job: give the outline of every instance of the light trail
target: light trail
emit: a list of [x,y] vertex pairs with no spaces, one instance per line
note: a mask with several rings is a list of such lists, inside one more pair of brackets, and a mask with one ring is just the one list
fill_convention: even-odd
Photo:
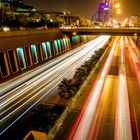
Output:
[[[129,38],[129,42],[127,37],[126,36],[125,39],[127,43],[129,53],[132,61],[134,70],[138,81],[140,86],[140,61],[138,56],[135,50],[136,48],[137,50],[136,46],[132,40],[132,38]],[[139,129],[138,120],[137,122],[138,119],[136,114],[136,110],[133,104],[133,111],[135,123],[136,134],[137,136],[137,140],[140,140],[140,136]]]
[[139,124],[137,120],[139,120],[137,118],[136,111],[134,106],[133,104],[133,108],[134,118],[136,131],[137,136],[137,140],[140,140],[139,125]]
[[[0,114],[7,113],[4,111],[7,111],[18,104],[18,103],[23,102],[23,103],[14,109],[1,119],[0,122],[1,123],[5,122],[11,116],[21,109],[32,100],[34,99],[46,89],[46,85],[43,89],[42,87],[39,93],[33,94],[35,92],[27,93],[27,92],[32,89],[35,91],[39,89],[37,86],[42,82],[48,78],[51,78],[48,76],[56,76],[56,79],[47,84],[47,88],[50,84],[56,85],[56,83],[54,81],[56,81],[57,77],[57,75],[60,75],[59,78],[60,79],[62,80],[64,76],[66,76],[69,71],[69,66],[75,63],[76,65],[76,61],[78,64],[80,60],[84,61],[87,57],[92,55],[97,49],[104,47],[105,44],[109,39],[111,37],[107,36],[102,36],[86,44],[83,49],[80,50],[76,53],[73,56],[69,57],[53,67],[53,69],[49,69],[50,72],[49,73],[45,71],[36,77],[30,80],[23,84],[24,86],[23,90],[21,87],[23,86],[20,85],[21,91],[20,89],[19,91],[17,86],[16,90],[12,90],[14,91],[9,93],[2,95],[2,93],[0,98],[2,99],[0,105],[1,109],[5,110]],[[3,130],[1,130],[0,135],[3,133],[29,110],[45,96],[47,95],[50,90],[47,92],[45,92],[45,94],[37,99],[33,105],[26,110],[18,117],[8,126]],[[16,103],[15,103],[9,107],[7,107],[10,103],[14,102],[14,99],[18,99],[19,98],[24,95],[24,97],[23,98],[16,101]],[[68,69],[67,73],[63,73],[64,67],[67,67]],[[23,100],[29,96],[31,96],[30,98],[25,101]],[[68,66],[64,66],[64,62],[66,65]],[[61,76],[60,74],[60,70],[61,72],[62,75]],[[40,71],[40,69],[37,70]],[[33,72],[35,75],[34,71]],[[58,79],[57,82],[58,84]],[[25,86],[26,84],[26,87],[24,87]],[[59,81],[60,83],[60,80]],[[13,94],[10,94],[11,93]]]
[[44,73],[44,71],[46,71],[48,69],[61,62],[65,59],[68,59],[66,58],[70,57],[76,53],[77,53],[82,50],[85,49],[86,46],[88,46],[101,39],[104,36],[101,36],[89,42],[84,44],[77,48],[53,60],[51,60],[45,64],[36,68],[32,70],[31,71],[31,72],[23,74],[21,77],[19,76],[21,78],[14,78],[14,81],[13,79],[8,81],[9,82],[4,83],[0,85],[0,97],[7,92],[12,90],[16,90],[20,88],[20,86],[18,85],[22,84],[27,81],[31,79],[31,78],[38,77],[42,74],[40,73]]
[[124,50],[124,46],[123,37],[121,37],[120,44],[120,59],[119,76],[118,90],[117,109],[116,115],[115,128],[115,140],[132,140],[132,131],[130,119],[129,101],[128,95],[127,84],[126,74],[125,63]]
[[11,90],[14,91],[19,89],[21,85],[19,85],[25,83],[23,82],[32,81],[29,79],[35,80],[35,78],[38,79],[43,75],[46,70],[50,68],[55,66],[55,65],[60,63],[66,59],[73,56],[73,55],[79,53],[77,52],[81,53],[79,52],[83,50],[87,51],[85,49],[86,46],[87,50],[92,47],[90,46],[93,45],[95,46],[93,47],[98,47],[96,46],[99,42],[99,41],[101,42],[104,37],[105,40],[105,36],[101,36],[97,38],[77,48],[57,58],[53,60],[52,60],[45,64],[36,68],[27,74],[28,73],[24,74],[23,75],[23,76],[18,79],[14,78],[14,80],[9,80],[9,81],[5,83],[0,85],[0,97],[7,94],[6,92],[11,91]]
[[129,42],[127,37],[125,37],[125,41],[126,40],[129,52],[132,59],[133,64],[135,71],[139,84],[140,84],[140,62],[139,58],[134,50],[136,47],[131,39],[130,38],[131,45]]
[[96,106],[97,108],[98,103],[102,90],[102,89],[104,85],[105,79],[107,74],[110,69],[111,64],[115,49],[116,48],[117,38],[116,38],[114,42],[113,47],[112,47],[108,57],[102,71],[97,80],[93,89],[93,86],[89,96],[88,97],[84,105],[82,110],[79,115],[70,133],[68,137],[68,140],[87,140],[89,136],[89,134],[91,130],[91,125],[93,121],[95,118]]
[[[34,87],[36,86],[47,78],[50,78],[49,81],[51,80],[50,76],[58,72],[60,72],[60,69],[65,69],[65,67],[67,67],[71,65],[75,62],[75,60],[80,58],[84,55],[90,51],[91,51],[92,45],[97,46],[93,49],[92,50],[93,53],[94,51],[99,49],[99,48],[103,47],[103,46],[109,38],[109,37],[104,38],[103,36],[102,38],[101,38],[96,42],[92,44],[88,47],[87,46],[86,50],[83,50],[78,53],[71,58],[71,57],[66,60],[61,62],[60,64],[56,65],[52,68],[51,68],[40,76],[38,77],[36,77],[25,83],[27,85],[25,89],[21,89],[20,91],[15,93],[15,94],[12,95],[11,92],[5,95],[1,97],[0,98],[0,109],[2,109],[23,95],[28,91]],[[9,96],[8,97],[7,99],[7,96],[8,95],[11,95]],[[99,42],[101,42],[101,41],[102,39],[102,43]],[[66,64],[67,62],[67,66]],[[100,46],[99,44],[100,43]]]

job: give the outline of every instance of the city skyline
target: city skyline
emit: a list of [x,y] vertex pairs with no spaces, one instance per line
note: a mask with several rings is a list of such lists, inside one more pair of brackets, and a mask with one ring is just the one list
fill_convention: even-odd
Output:
[[140,140],[140,48],[140,12],[139,8],[140,0],[67,0],[9,0],[0,0],[0,140],[29,140],[33,139],[46,140],[48,139],[57,140]]
[[[61,1],[54,0],[48,1],[42,0],[39,4],[37,0],[24,0],[24,3],[27,4],[34,6],[37,9],[49,11],[69,11],[73,14],[71,15],[80,15],[90,19],[91,17],[91,15],[95,14],[96,10],[97,10],[98,6],[101,1],[97,0],[92,0],[84,1],[86,0],[77,1],[79,0],[75,1],[73,0],[69,1],[59,0]],[[128,17],[132,15],[140,15],[139,6],[139,1],[137,0],[129,1],[129,2],[126,0],[122,0],[121,2],[120,0],[121,10],[122,11],[121,15],[119,15],[120,18],[124,18]],[[77,5],[80,3],[80,6]],[[118,2],[117,0],[116,3]]]

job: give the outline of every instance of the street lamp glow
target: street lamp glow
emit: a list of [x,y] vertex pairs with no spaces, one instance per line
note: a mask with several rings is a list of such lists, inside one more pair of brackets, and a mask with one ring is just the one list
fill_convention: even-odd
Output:
[[75,31],[71,34],[74,36],[78,35],[77,34]]
[[8,27],[4,27],[1,29],[5,32],[11,31],[10,30],[10,28]]
[[124,21],[124,23],[127,23],[128,22],[128,18],[127,17]]
[[120,4],[115,4],[115,8],[120,8]]
[[117,23],[118,22],[114,19],[113,18],[113,23]]
[[117,11],[118,14],[121,14],[121,10],[119,8]]

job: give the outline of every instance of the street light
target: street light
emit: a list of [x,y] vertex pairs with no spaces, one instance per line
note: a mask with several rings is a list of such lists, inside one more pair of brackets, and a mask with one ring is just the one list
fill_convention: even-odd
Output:
[[121,10],[119,9],[117,9],[117,14],[121,14]]
[[118,22],[114,19],[113,18],[113,23],[117,24],[116,23]]
[[116,4],[115,5],[115,6],[117,14],[120,14],[121,12],[120,8],[120,4],[118,3]]
[[128,22],[128,18],[126,18],[123,22],[123,26],[125,27]]
[[120,4],[115,4],[115,8],[117,9],[120,8]]

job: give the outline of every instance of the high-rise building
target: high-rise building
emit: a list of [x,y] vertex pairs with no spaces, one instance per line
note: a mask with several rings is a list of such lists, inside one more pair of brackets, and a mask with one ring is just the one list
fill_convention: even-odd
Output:
[[3,5],[7,6],[8,8],[9,6],[10,11],[19,12],[26,12],[34,10],[33,9],[33,7],[28,5],[24,5],[23,2],[23,0],[0,0],[0,6]]
[[107,22],[111,19],[112,11],[112,5],[110,1],[111,0],[103,0],[99,5],[98,10],[96,12],[95,17],[95,21],[103,22]]

